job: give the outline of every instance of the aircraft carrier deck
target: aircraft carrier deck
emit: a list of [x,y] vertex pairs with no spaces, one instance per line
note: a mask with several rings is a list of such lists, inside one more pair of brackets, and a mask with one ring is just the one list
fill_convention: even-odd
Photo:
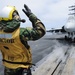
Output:
[[[56,43],[52,45],[53,47],[52,52],[45,57],[36,64],[39,65],[39,66],[35,68],[35,71],[33,71],[33,75],[75,75],[75,45],[73,43],[69,43],[65,41],[52,41]],[[45,36],[46,40],[47,40],[48,37],[48,42],[49,40],[50,42],[49,37],[48,35],[46,39],[46,37]],[[55,36],[56,37],[56,35],[53,35],[53,38]],[[62,35],[58,35],[57,37],[60,36]]]
[[[50,35],[47,35],[47,33],[44,37],[39,40],[32,42],[34,41],[30,41],[29,43],[32,49],[33,60],[33,64],[34,63],[37,65],[33,67],[32,70],[33,75],[75,75],[75,70],[74,72],[75,68],[75,48],[74,44],[69,43],[64,41],[50,40],[49,41]],[[3,66],[1,61],[0,64],[0,75],[3,75]],[[59,36],[61,35],[55,35],[57,34],[53,35],[53,37],[56,36],[54,37]],[[0,57],[1,60],[3,58],[1,57]]]

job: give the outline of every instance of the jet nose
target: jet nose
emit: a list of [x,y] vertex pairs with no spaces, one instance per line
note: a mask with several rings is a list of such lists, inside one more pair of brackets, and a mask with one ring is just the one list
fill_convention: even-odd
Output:
[[65,31],[72,32],[70,31],[75,31],[75,22],[68,22],[64,27]]
[[64,30],[67,31],[71,30],[70,29],[70,27],[66,26],[64,26]]
[[70,26],[65,25],[64,28],[65,29],[70,29]]

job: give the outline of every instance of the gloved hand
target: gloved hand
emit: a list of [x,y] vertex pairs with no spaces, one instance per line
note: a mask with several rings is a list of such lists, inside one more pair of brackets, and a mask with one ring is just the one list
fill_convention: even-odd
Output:
[[29,8],[25,3],[24,5],[24,9],[21,10],[27,15],[27,17],[31,16],[29,15],[32,14],[31,10]]

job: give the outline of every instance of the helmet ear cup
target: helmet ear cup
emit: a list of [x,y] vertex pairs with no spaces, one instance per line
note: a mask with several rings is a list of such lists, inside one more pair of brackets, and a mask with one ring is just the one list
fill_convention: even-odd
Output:
[[20,17],[17,11],[14,11],[12,15],[12,18],[16,20],[20,20]]

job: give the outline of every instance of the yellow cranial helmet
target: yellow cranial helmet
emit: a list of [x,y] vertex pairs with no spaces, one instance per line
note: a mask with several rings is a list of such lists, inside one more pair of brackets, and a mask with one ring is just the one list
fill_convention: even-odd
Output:
[[2,10],[1,12],[0,10],[0,21],[2,20],[9,21],[7,20],[12,20],[13,18],[13,13],[16,11],[18,13],[15,7],[16,6],[5,6]]

